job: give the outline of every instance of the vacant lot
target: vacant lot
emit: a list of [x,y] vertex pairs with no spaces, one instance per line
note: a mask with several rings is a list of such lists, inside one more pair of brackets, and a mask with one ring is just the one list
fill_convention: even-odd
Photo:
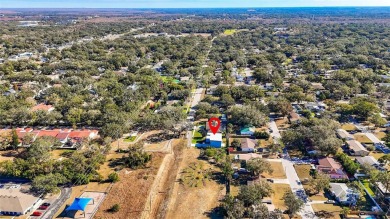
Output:
[[294,165],[294,167],[296,171],[298,176],[301,181],[305,179],[309,179],[311,178],[310,173],[311,166],[309,165]]
[[[166,207],[167,211],[165,218],[175,218],[179,219],[184,218],[210,218],[207,214],[212,212],[214,208],[219,207],[219,199],[223,197],[224,193],[224,185],[220,184],[214,180],[208,181],[203,187],[189,188],[179,182],[180,176],[179,174],[175,183],[172,194],[170,198],[168,206]],[[189,148],[184,150],[184,158],[180,166],[179,173],[191,163],[193,162],[197,162],[200,151],[194,148]],[[210,169],[215,170],[215,167],[209,164],[205,161],[200,161],[204,163],[205,167]]]
[[[144,208],[149,191],[157,173],[163,158],[164,158],[165,154],[157,153],[153,153],[151,163],[149,167],[145,169],[133,170],[123,169],[119,174],[120,178],[119,182],[115,183],[110,192],[108,193],[106,198],[100,207],[94,218],[139,218]],[[109,209],[115,204],[119,204],[120,208],[119,212],[113,213],[106,212],[108,208]]]
[[272,196],[271,195],[272,203],[276,206],[274,207],[282,210],[286,210],[286,206],[285,206],[283,198],[284,194],[288,191],[291,191],[290,185],[286,184],[272,184],[272,188],[274,192]]
[[272,174],[267,173],[263,173],[262,176],[262,177],[267,178],[279,179],[283,179],[287,178],[283,167],[281,162],[274,161],[270,160],[268,160],[271,165],[273,171]]
[[315,214],[319,214],[324,215],[320,217],[322,218],[340,219],[340,217],[339,215],[342,210],[343,209],[339,206],[331,204],[312,204],[313,210],[317,213]]

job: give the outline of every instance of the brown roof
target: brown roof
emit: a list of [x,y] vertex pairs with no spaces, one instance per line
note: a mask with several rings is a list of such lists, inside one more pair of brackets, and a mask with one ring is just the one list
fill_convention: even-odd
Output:
[[332,158],[328,157],[318,160],[319,165],[324,167],[328,167],[334,169],[341,169],[341,167],[340,163],[339,163]]
[[241,148],[249,148],[254,149],[256,145],[256,142],[254,140],[247,138],[243,138],[245,139],[241,139]]
[[11,189],[0,189],[0,209],[1,211],[14,212],[21,212],[23,213],[31,207],[38,199],[38,197],[36,197],[30,194],[22,192],[18,188],[14,189],[13,188]]

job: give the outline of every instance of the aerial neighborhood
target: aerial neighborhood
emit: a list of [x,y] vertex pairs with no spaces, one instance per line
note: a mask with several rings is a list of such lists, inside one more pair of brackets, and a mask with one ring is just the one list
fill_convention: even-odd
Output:
[[36,10],[0,9],[0,116],[0,218],[246,218],[269,219],[296,218],[308,219],[337,218],[353,218],[384,219],[390,216],[390,14],[389,8],[341,8],[306,8],[299,11],[290,8],[228,9],[178,9]]

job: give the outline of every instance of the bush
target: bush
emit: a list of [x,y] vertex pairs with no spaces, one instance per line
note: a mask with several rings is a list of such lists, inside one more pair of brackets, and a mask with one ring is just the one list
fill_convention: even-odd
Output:
[[115,204],[109,209],[109,213],[110,212],[114,213],[119,211],[120,209],[120,205],[119,204]]
[[260,132],[256,131],[254,134],[254,137],[257,139],[269,139],[270,135],[266,132],[264,131]]
[[113,173],[110,173],[108,177],[108,181],[113,182],[114,183],[119,181],[119,175],[115,172],[111,172]]
[[368,151],[374,151],[375,149],[375,147],[371,145],[370,145],[366,147]]

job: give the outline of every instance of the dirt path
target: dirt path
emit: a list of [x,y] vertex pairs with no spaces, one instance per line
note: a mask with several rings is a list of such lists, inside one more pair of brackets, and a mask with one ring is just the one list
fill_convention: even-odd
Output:
[[168,198],[173,184],[179,169],[177,163],[182,155],[184,145],[183,140],[174,140],[169,143],[168,148],[172,148],[171,153],[166,155],[161,165],[150,192],[148,196],[148,199],[145,205],[145,209],[141,216],[142,219],[155,218],[161,218],[160,213],[164,207],[164,203]]

